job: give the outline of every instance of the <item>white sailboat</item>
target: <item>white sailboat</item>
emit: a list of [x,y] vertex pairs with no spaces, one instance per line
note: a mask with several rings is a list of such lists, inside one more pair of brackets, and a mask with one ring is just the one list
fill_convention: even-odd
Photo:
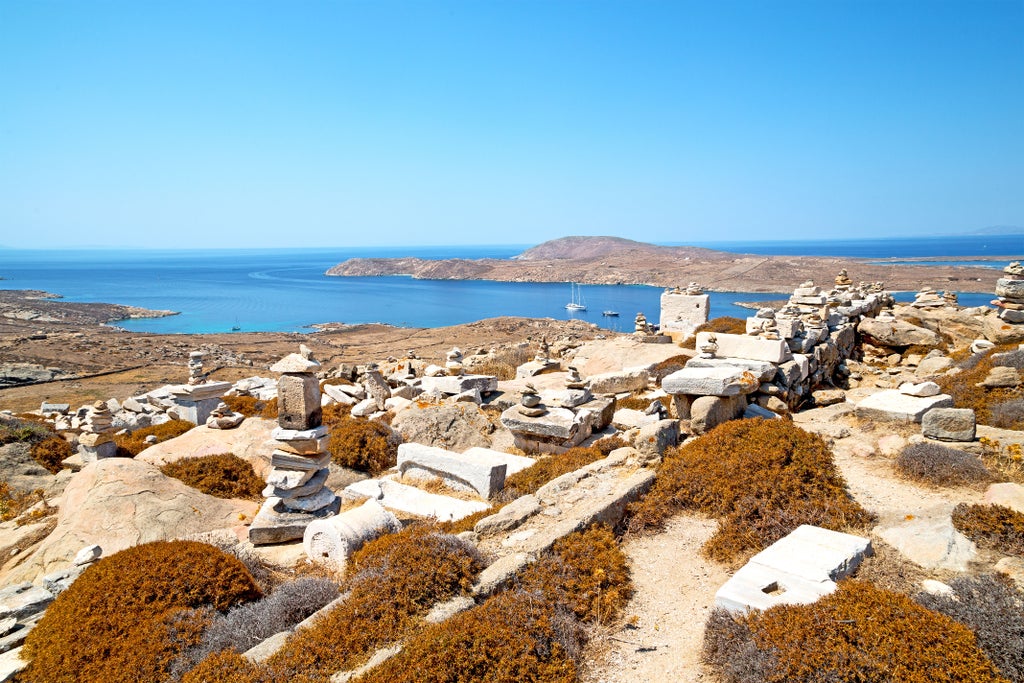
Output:
[[583,303],[581,290],[578,284],[571,283],[571,302],[565,305],[565,309],[572,311],[587,311],[587,306]]

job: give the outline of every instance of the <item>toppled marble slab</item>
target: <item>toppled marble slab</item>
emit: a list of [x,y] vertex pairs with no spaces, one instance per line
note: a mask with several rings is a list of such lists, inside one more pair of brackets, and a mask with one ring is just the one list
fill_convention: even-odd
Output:
[[662,381],[662,389],[669,394],[705,396],[732,396],[751,393],[759,387],[760,382],[754,374],[744,369],[733,367],[685,367],[665,377]]
[[881,391],[865,398],[856,405],[856,415],[864,419],[899,421],[920,423],[925,413],[934,408],[944,408],[953,406],[953,398],[946,394],[923,397],[909,396],[895,389]]
[[709,341],[710,337],[714,335],[717,348],[716,355],[726,358],[740,358],[768,362],[778,364],[792,359],[792,353],[786,341],[782,339],[773,340],[745,335],[721,333],[714,334],[706,332],[697,333],[696,345],[698,349]]
[[808,525],[803,525],[756,555],[720,588],[715,597],[715,605],[736,613],[754,609],[767,609],[779,604],[809,604],[834,591],[838,580],[852,574],[864,557],[871,554],[871,544],[869,539]]
[[447,485],[457,490],[474,492],[486,499],[491,497],[503,489],[507,470],[506,462],[494,452],[477,452],[472,456],[468,456],[443,449],[412,442],[399,444],[397,456],[397,466],[402,475],[415,479],[427,480],[439,478]]
[[368,479],[349,485],[341,494],[349,500],[375,499],[387,509],[435,519],[439,521],[455,521],[489,508],[489,504],[482,501],[464,500],[444,495],[429,493],[416,488],[386,479]]

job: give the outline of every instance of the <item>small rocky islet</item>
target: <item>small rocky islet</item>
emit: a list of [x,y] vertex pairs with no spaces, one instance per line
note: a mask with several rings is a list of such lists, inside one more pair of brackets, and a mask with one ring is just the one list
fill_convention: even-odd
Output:
[[[880,556],[914,578],[905,592],[947,595],[959,579],[995,572],[1013,582],[1020,601],[1024,560],[1013,547],[983,542],[956,525],[961,505],[989,505],[1024,514],[1020,457],[1024,436],[1024,268],[1014,261],[995,279],[992,307],[963,308],[954,294],[923,287],[911,304],[898,305],[882,281],[853,281],[846,266],[824,286],[802,279],[782,306],[758,308],[756,314],[727,326],[708,319],[708,296],[696,281],[664,290],[656,325],[640,312],[629,335],[594,330],[549,339],[544,334],[487,348],[451,338],[444,353],[388,352],[343,363],[298,344],[240,378],[223,380],[228,359],[196,349],[190,353],[181,381],[76,405],[51,399],[33,411],[2,412],[5,445],[0,446],[0,477],[6,482],[0,579],[0,680],[9,680],[27,665],[22,647],[51,604],[105,558],[141,543],[177,540],[212,542],[287,582],[297,572],[317,571],[343,585],[354,553],[412,526],[426,525],[455,534],[480,557],[481,569],[470,585],[420,618],[424,624],[452,623],[500,593],[574,534],[597,524],[623,529],[682,450],[740,422],[770,422],[823,438],[870,524],[839,529],[794,522],[772,542],[725,565],[728,578],[708,593],[664,598],[703,601],[706,613],[741,615],[782,605],[811,605],[845,593],[849,575],[870,583]],[[216,498],[161,472],[166,464],[225,453],[241,457],[266,484],[261,500]],[[912,447],[954,450],[990,473],[975,487],[927,487],[899,473],[899,462]],[[375,472],[338,464],[341,433],[370,423],[391,461]],[[284,647],[298,647],[316,615],[238,654],[256,671]],[[620,617],[605,626],[630,643],[654,637],[647,614],[632,614],[628,602]],[[48,472],[30,455],[44,432],[64,440],[70,454]],[[381,654],[364,658],[356,676],[369,676],[417,638],[416,625]],[[606,646],[581,650],[582,680],[612,666]],[[560,474],[554,464],[596,448],[590,462]],[[556,472],[523,493],[521,481],[541,471]],[[167,438],[153,430],[185,422],[186,432]],[[142,432],[137,454],[124,453],[124,439]],[[259,414],[239,407],[270,404],[278,411]],[[320,616],[341,608],[345,596],[323,607]],[[344,448],[369,448],[366,434]],[[33,494],[36,502],[17,510],[17,500]],[[340,680],[351,673],[338,669],[327,677]]]

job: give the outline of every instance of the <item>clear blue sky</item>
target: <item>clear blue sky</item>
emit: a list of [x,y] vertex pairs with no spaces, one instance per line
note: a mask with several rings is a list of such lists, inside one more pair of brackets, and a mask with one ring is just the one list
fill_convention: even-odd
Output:
[[609,234],[656,242],[933,234],[1024,223],[1024,2],[857,1],[759,2],[531,1],[406,2],[46,1],[0,0],[0,245],[17,247],[82,246],[306,246],[534,243],[569,234]]

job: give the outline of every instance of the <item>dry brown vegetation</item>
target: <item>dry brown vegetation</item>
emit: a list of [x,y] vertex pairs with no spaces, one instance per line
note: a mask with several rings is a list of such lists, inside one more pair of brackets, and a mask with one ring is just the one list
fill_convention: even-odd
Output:
[[900,472],[909,478],[936,486],[961,486],[988,482],[993,478],[978,456],[953,448],[932,443],[915,443],[904,446],[896,460],[895,465]]
[[980,546],[993,549],[999,552],[1012,555],[1024,556],[1024,514],[1010,508],[999,505],[971,505],[962,502],[953,509],[952,516],[954,527]]
[[712,613],[705,631],[704,656],[727,683],[866,681],[899,681],[903,683],[1002,683],[1006,681],[981,649],[972,630],[942,614],[929,610],[903,595],[877,588],[860,580],[842,581],[835,592],[810,605],[785,605],[737,616],[719,609]]
[[661,528],[670,516],[684,510],[694,510],[719,518],[719,529],[702,550],[709,558],[724,562],[741,560],[780,539],[804,523],[836,530],[864,528],[873,517],[850,497],[827,444],[817,435],[809,433],[786,421],[753,419],[728,422],[677,449],[667,452],[653,488],[643,499],[628,508],[630,531]]
[[267,419],[277,419],[278,415],[278,402],[276,398],[265,401],[249,396],[226,396],[221,400],[233,411],[241,414],[247,417],[257,417]]
[[161,472],[209,495],[220,498],[236,498],[254,500],[261,500],[264,484],[248,462],[230,453],[225,453],[189,458],[184,458],[167,464],[161,467]]
[[1017,351],[1017,344],[1002,344],[981,354],[968,355],[956,365],[963,371],[957,374],[941,376],[936,380],[943,392],[951,395],[956,406],[962,408],[969,408],[975,411],[978,423],[1006,429],[1024,430],[1024,390],[1019,386],[1015,388],[989,388],[977,385],[984,380],[994,366],[993,354]]
[[150,445],[145,440],[147,436],[155,436],[158,443],[180,436],[196,426],[192,423],[184,420],[171,420],[165,423],[139,429],[126,435],[115,435],[114,440],[117,445],[117,457],[133,457],[137,455]]
[[54,474],[62,470],[62,461],[73,454],[73,450],[68,442],[54,432],[50,425],[38,416],[26,415],[18,417],[0,417],[0,446],[17,442],[29,444],[31,456],[42,466]]
[[510,589],[443,623],[424,628],[406,643],[401,653],[368,674],[360,683],[389,683],[400,680],[409,683],[517,683],[524,680],[539,683],[569,683],[577,679],[577,667],[586,635],[585,625],[603,623],[615,618],[631,593],[627,561],[607,527],[596,527],[570,535],[557,542],[551,552],[523,571]]
[[371,542],[353,554],[343,589],[349,593],[345,600],[322,616],[310,627],[291,637],[282,649],[257,668],[244,662],[237,655],[223,654],[206,659],[184,681],[214,680],[235,683],[274,683],[286,681],[297,683],[326,683],[334,673],[358,666],[378,648],[404,639],[418,627],[424,614],[436,603],[468,590],[482,564],[472,547],[454,537],[423,526],[415,526]]
[[330,419],[329,432],[328,450],[334,463],[375,475],[395,465],[397,461],[398,441],[388,426],[377,421],[351,417],[339,409]]
[[235,604],[259,598],[260,592],[247,570],[238,560],[209,545],[188,541],[160,542],[139,545],[106,557],[87,569],[68,589],[59,595],[27,639],[21,656],[31,662],[19,679],[36,683],[75,681],[102,681],[114,683],[169,680],[168,667],[181,648],[197,642],[205,622],[192,618],[194,609],[206,607],[224,611]]
[[696,333],[703,332],[708,332],[718,334],[738,334],[742,335],[746,334],[746,320],[730,316],[722,316],[717,318],[712,319],[696,328],[694,336],[688,338],[679,345],[683,348],[690,349],[696,349]]

